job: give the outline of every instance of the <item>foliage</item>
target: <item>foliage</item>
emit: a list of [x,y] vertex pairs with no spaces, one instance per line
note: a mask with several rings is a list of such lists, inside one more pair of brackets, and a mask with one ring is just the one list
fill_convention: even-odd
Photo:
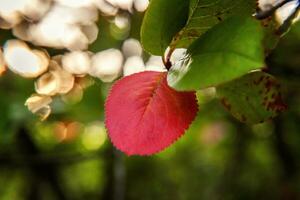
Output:
[[[163,56],[166,62],[171,55],[172,66],[165,62],[169,68],[169,72],[144,72],[125,77],[113,84],[95,80],[95,84],[85,90],[82,101],[75,104],[63,103],[59,97],[53,98],[52,114],[46,121],[40,122],[38,118],[26,109],[24,102],[33,91],[34,80],[21,78],[8,71],[0,78],[0,186],[0,200],[57,200],[62,199],[80,200],[84,199],[125,200],[155,199],[162,200],[190,200],[209,199],[213,200],[282,199],[300,199],[300,133],[300,101],[299,80],[300,28],[299,24],[291,25],[291,30],[283,36],[274,33],[278,27],[277,22],[269,18],[260,22],[250,18],[255,11],[249,7],[239,7],[219,20],[214,15],[219,9],[223,10],[236,3],[242,4],[247,1],[220,0],[214,2],[222,6],[214,10],[208,9],[204,12],[212,12],[208,20],[202,17],[194,25],[207,22],[213,22],[205,32],[198,32],[196,38],[176,43],[176,47],[186,47],[190,51],[176,63],[172,59],[177,52],[171,44],[183,30],[187,31],[188,17],[178,25],[173,33],[165,32],[167,36],[157,54]],[[120,48],[125,37],[143,40],[139,35],[144,13],[133,13],[131,20],[131,30],[121,30],[114,25],[110,17],[101,17],[99,24],[100,35],[88,50],[95,52],[112,48]],[[199,60],[200,65],[194,65],[188,62],[195,54],[202,54],[215,43],[223,47],[237,48],[242,53],[246,53],[253,56],[255,66],[243,69],[236,65],[242,71],[229,70],[239,57],[231,58],[223,65],[218,65],[218,70],[214,69],[215,56],[207,61],[207,68],[202,68],[203,60]],[[166,82],[156,85],[162,88],[158,94],[154,87],[153,81],[154,77],[170,76],[174,69],[179,69],[178,75],[187,77],[186,81],[195,84],[194,91],[178,91]],[[160,102],[150,105],[149,118],[129,129],[141,112],[137,106],[146,99]],[[154,146],[146,132],[140,129],[139,124],[143,124],[149,132],[152,127],[158,130],[158,146]],[[173,135],[160,131],[164,124],[160,127],[153,127],[156,123],[175,119],[182,120],[182,123],[173,123],[167,127]],[[177,99],[166,104],[172,94],[190,93],[193,100]],[[0,41],[2,46],[9,39],[14,38],[10,30],[0,30]],[[146,51],[151,52],[150,48],[159,47],[159,41],[153,36],[147,39],[149,46],[143,44]],[[232,26],[226,31],[220,29],[218,36],[210,35],[221,27],[246,20],[248,25]],[[176,23],[173,17],[166,17],[152,22],[158,24],[162,21]],[[148,157],[123,155],[117,148],[128,154],[156,154]],[[151,17],[151,11],[158,0],[152,0],[146,16]],[[115,148],[112,143],[116,140],[130,146],[127,150],[120,144]],[[47,49],[50,55],[61,54],[61,50]],[[164,0],[171,8],[180,9],[170,0]],[[197,1],[191,0],[185,2],[198,3],[210,3],[210,0]],[[183,73],[185,66],[191,66],[192,73]],[[136,146],[137,139],[145,139],[145,144]],[[247,30],[252,28],[259,30],[241,34],[241,30]],[[124,135],[124,130],[129,130],[130,141]],[[241,39],[236,46],[230,44],[237,38]],[[201,84],[204,80],[214,82],[205,86]],[[147,60],[150,55],[143,51],[143,59]],[[173,113],[171,119],[165,115],[169,112]],[[173,138],[183,136],[175,143]],[[157,29],[150,27],[153,35]],[[191,49],[198,50],[193,56]],[[197,105],[194,100],[194,93],[196,93]],[[162,141],[161,137],[166,137],[168,141]],[[201,16],[200,7],[196,14]],[[196,107],[200,110],[195,117]],[[117,104],[109,109],[109,104]],[[249,11],[238,12],[244,8]],[[189,128],[184,132],[182,126]],[[207,37],[212,38],[208,44]],[[182,119],[188,115],[188,120]],[[119,128],[114,132],[113,127]],[[171,147],[165,148],[172,143]]]
[[189,1],[183,0],[175,0],[170,3],[170,1],[160,0],[151,1],[148,9],[151,10],[146,13],[144,19],[141,30],[141,39],[144,49],[152,54],[157,55],[162,55],[171,42],[173,37],[184,25],[188,16],[188,11]]
[[252,70],[263,68],[264,63],[263,52],[263,48],[261,44],[263,34],[259,23],[253,19],[249,18],[244,18],[239,16],[228,19],[211,29],[205,34],[193,43],[189,48],[189,58],[183,64],[171,69],[169,77],[169,84],[173,87],[180,90],[196,90],[219,85],[245,74]]
[[[272,39],[267,42],[268,34],[275,35],[275,30],[271,31],[270,27],[264,28],[259,21],[250,16],[253,9],[254,1],[234,1],[230,0],[222,1],[199,1],[195,0],[187,1],[175,1],[152,0],[143,20],[141,32],[141,41],[144,49],[150,53],[162,56],[168,72],[168,84],[176,90],[187,91],[194,91],[211,87],[216,87],[223,105],[240,121],[253,124],[263,122],[274,117],[286,108],[282,100],[277,82],[274,77],[265,74],[260,76],[256,73],[248,74],[253,70],[257,70],[265,67],[264,60],[264,54],[270,47]],[[127,131],[121,134],[121,130],[126,127],[125,121],[135,110],[127,110],[130,104],[121,102],[118,98],[127,91],[132,91],[128,94],[143,98],[144,84],[151,83],[151,80],[144,79],[143,84],[134,85],[126,83],[130,79],[123,79],[114,89],[113,94],[108,100],[107,125],[109,133],[115,146],[128,154],[138,154],[146,146],[152,146],[152,150],[143,154],[151,154],[157,151],[156,147],[159,146],[154,138],[158,137],[156,131],[145,131],[149,130],[156,130],[156,127],[161,127],[161,123],[173,122],[174,132],[183,132],[183,130],[177,127],[178,123],[173,120],[174,116],[181,116],[181,109],[170,116],[168,111],[161,114],[159,108],[155,106],[151,107],[154,115],[148,119],[149,123],[145,125],[132,126],[134,138]],[[176,63],[171,63],[170,59],[176,47],[188,47],[187,55]],[[162,129],[169,138],[162,141],[172,141],[178,137],[173,137],[173,131],[166,129]],[[121,112],[121,119],[113,120],[113,107],[117,107]],[[149,95],[155,98],[157,90],[153,90]],[[172,143],[166,142],[159,150]],[[170,95],[175,103],[178,98]],[[187,112],[192,112],[190,109],[182,107]],[[185,120],[180,126],[186,127]],[[133,117],[137,124],[140,121]],[[139,101],[135,98],[134,104]],[[178,6],[179,2],[183,6]],[[154,116],[159,114],[159,118]],[[124,109],[128,112],[123,113]]]
[[196,96],[194,92],[178,92],[168,86],[166,78],[166,73],[160,72],[141,72],[122,79],[114,85],[110,93],[106,102],[106,125],[113,144],[128,155],[140,154],[138,155],[148,155],[160,151],[168,146],[178,139],[182,135],[189,125],[194,119],[197,113],[198,107],[196,100]]
[[266,73],[262,72],[252,72],[237,79],[222,85],[217,88],[217,94],[225,108],[231,112],[236,118],[243,122],[250,124],[254,124],[261,123],[276,116],[280,112],[285,110],[286,106],[283,102],[282,98],[282,94],[280,92],[280,86],[276,79],[272,76]]

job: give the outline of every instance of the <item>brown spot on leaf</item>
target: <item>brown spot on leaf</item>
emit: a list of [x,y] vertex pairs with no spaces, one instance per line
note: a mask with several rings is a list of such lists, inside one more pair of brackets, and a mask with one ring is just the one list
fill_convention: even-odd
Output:
[[281,112],[287,109],[287,105],[283,102],[281,95],[282,94],[278,94],[273,98],[272,99],[272,100],[268,102],[266,106],[267,106],[267,110],[269,110],[273,111],[277,113]]
[[276,94],[274,92],[271,97],[273,100],[276,96]]
[[266,91],[267,93],[271,91],[272,88],[277,86],[278,84],[274,81],[269,79],[271,78],[269,77],[268,76],[264,85],[264,86],[266,89]]
[[252,82],[256,85],[259,85],[264,79],[266,77],[262,76],[260,77],[256,80],[255,80]]
[[199,36],[199,32],[195,29],[189,29],[189,31],[187,33],[187,37],[191,37],[194,38]]
[[241,115],[241,120],[242,122],[246,122],[247,120],[245,116],[243,115]]
[[222,98],[221,101],[222,105],[228,110],[230,111],[231,110],[231,106],[229,102],[224,98]]

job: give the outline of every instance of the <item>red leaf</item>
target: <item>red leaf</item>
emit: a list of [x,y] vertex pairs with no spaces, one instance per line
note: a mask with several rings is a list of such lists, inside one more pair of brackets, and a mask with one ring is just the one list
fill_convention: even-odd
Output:
[[160,151],[167,147],[177,140],[185,131],[194,119],[198,110],[195,92],[178,92],[168,86],[166,78],[167,73],[157,72],[152,72],[148,71],[131,75],[124,78],[117,82],[113,87],[107,99],[105,107],[106,113],[106,126],[112,142],[117,148],[129,155],[150,155]]

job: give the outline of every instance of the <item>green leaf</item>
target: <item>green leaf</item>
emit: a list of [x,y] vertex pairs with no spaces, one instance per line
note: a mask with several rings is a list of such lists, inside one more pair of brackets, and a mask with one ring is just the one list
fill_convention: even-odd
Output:
[[218,97],[221,101],[225,108],[235,117],[239,120],[245,123],[250,124],[262,123],[262,122],[274,117],[280,112],[286,109],[286,105],[282,101],[280,90],[280,86],[277,80],[272,76],[268,74],[263,72],[257,71],[258,72],[253,72],[218,87],[217,88],[217,93]]
[[279,41],[281,36],[280,35],[276,33],[277,27],[277,26],[276,22],[272,21],[264,22],[266,21],[261,21],[261,22],[264,27],[264,35],[263,44],[265,49],[265,53],[268,54],[276,47]]
[[151,0],[151,1],[144,18],[141,30],[141,41],[144,49],[148,52],[155,55],[163,55],[166,49],[169,45],[176,33],[180,31],[186,23],[188,16],[189,4],[189,0]]
[[252,70],[260,68],[264,66],[264,53],[262,45],[263,33],[260,23],[254,19],[238,16],[230,18],[219,24],[207,32],[200,38],[193,43],[188,50],[189,56],[184,62],[178,63],[172,67],[168,76],[168,84],[178,90],[196,90],[218,85],[241,76]]
[[174,37],[171,44],[171,48],[180,48],[184,47],[186,48],[194,41],[198,38],[204,33],[215,25],[219,23],[229,17],[233,15],[246,15],[250,16],[255,10],[255,0],[239,0],[241,1],[233,0],[190,0],[190,6],[189,17],[185,27]]

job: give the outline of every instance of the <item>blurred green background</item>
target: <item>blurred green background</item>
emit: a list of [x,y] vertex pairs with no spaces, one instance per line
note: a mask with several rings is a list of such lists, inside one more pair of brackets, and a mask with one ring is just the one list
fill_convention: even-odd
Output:
[[[277,47],[267,59],[268,72],[276,76],[281,81],[286,102],[289,106],[288,110],[272,121],[250,127],[240,123],[228,114],[216,99],[212,97],[210,91],[203,91],[198,93],[200,112],[189,131],[180,140],[163,152],[150,157],[127,157],[113,147],[106,135],[103,122],[104,118],[103,110],[105,98],[111,85],[98,81],[86,90],[82,101],[76,104],[65,104],[58,98],[54,100],[53,113],[47,121],[41,123],[38,118],[30,113],[24,105],[25,100],[34,92],[33,80],[21,78],[8,72],[0,80],[0,200],[7,200],[97,200],[177,200],[222,199],[226,200],[269,199],[300,199],[300,61],[300,28],[299,23],[282,39]],[[119,48],[123,40],[129,37],[139,38],[139,29],[142,17],[140,14],[132,17],[132,29],[120,30],[107,19],[100,19],[100,37],[89,49],[94,52],[113,47]],[[2,30],[0,36],[1,46],[11,36],[10,32]],[[54,56],[59,52],[51,51]]]

